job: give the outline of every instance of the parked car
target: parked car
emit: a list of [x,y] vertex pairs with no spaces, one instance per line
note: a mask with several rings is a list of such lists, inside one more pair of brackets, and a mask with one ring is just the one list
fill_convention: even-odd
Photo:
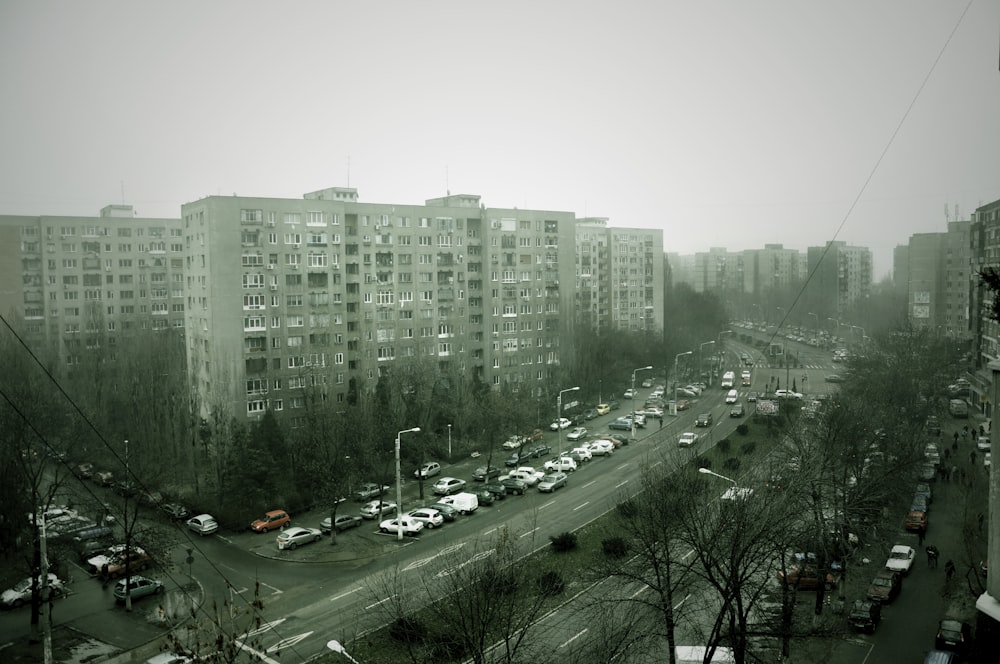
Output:
[[466,486],[466,481],[458,478],[448,477],[443,477],[433,484],[432,490],[434,494],[445,496],[463,491]]
[[504,487],[505,493],[512,494],[523,495],[527,488],[528,484],[523,480],[516,477],[509,477],[498,482]]
[[353,499],[357,502],[363,502],[382,497],[391,488],[387,485],[381,485],[373,483],[364,483],[353,493]]
[[514,467],[532,458],[532,451],[524,450],[512,453],[504,462],[506,467]]
[[272,510],[267,512],[259,518],[250,523],[250,529],[258,533],[264,533],[280,529],[291,523],[291,517],[285,510]]
[[109,471],[100,471],[93,474],[93,479],[99,486],[106,487],[110,487],[114,482],[113,473]]
[[637,391],[631,388],[629,388],[623,393],[623,397],[626,399],[631,399],[637,396]]
[[423,529],[425,524],[405,515],[404,517],[382,521],[379,525],[379,531],[383,533],[390,533],[397,534],[401,531],[405,536],[417,536]]
[[116,582],[113,593],[117,603],[122,604],[126,602],[127,597],[130,597],[132,601],[152,595],[162,594],[164,591],[164,587],[161,581],[142,576],[133,576],[128,579],[126,585],[126,579],[122,579]]
[[685,432],[680,435],[678,442],[678,447],[690,447],[696,444],[698,439],[698,434],[691,432]]
[[967,654],[971,645],[972,635],[971,626],[967,623],[951,618],[946,618],[940,621],[935,641],[935,648],[955,652],[961,655]]
[[931,487],[929,483],[920,482],[916,484],[915,491],[916,494],[922,494],[926,496],[928,504],[929,504],[933,501],[933,497]]
[[697,416],[695,423],[695,427],[707,427],[711,426],[713,419],[711,413],[702,413]]
[[533,447],[530,453],[532,458],[540,458],[549,455],[551,452],[551,447],[544,444],[540,444]]
[[592,459],[593,455],[589,447],[575,447],[565,455],[571,458],[579,464]]
[[218,523],[212,515],[208,514],[201,514],[187,520],[186,523],[189,529],[202,536],[212,534],[218,531]]
[[608,405],[611,411],[618,410],[620,407],[620,403],[615,399],[613,398],[608,401]]
[[80,479],[90,479],[93,477],[94,467],[92,463],[81,463],[73,468],[73,474]]
[[440,503],[435,503],[429,506],[430,509],[433,509],[439,512],[445,521],[455,521],[459,513],[455,507],[451,505],[438,502]]
[[929,512],[929,505],[926,494],[915,493],[911,501],[911,505],[910,509],[913,511]]
[[853,629],[873,634],[876,630],[881,620],[881,603],[865,599],[860,599],[854,601],[847,620]]
[[926,531],[929,524],[928,516],[926,512],[918,511],[909,511],[905,519],[904,526],[906,530],[911,532]]
[[499,481],[497,482],[490,482],[485,485],[484,488],[488,493],[490,493],[494,500],[505,500],[507,493],[505,486]]
[[316,528],[298,527],[291,527],[286,529],[277,536],[276,541],[278,550],[293,550],[300,545],[319,541],[322,537],[321,529]]
[[509,473],[506,479],[512,479],[520,481],[530,487],[535,486],[540,479],[545,474],[530,467],[521,467]]
[[160,508],[170,519],[179,521],[187,518],[189,514],[188,509],[179,503],[165,503],[160,506]]
[[509,450],[515,450],[523,446],[525,442],[525,440],[522,436],[518,435],[511,435],[502,445],[502,449]]
[[555,472],[546,475],[538,482],[538,490],[541,492],[553,492],[559,488],[567,486],[567,475],[561,472]]
[[589,444],[589,451],[596,456],[611,456],[615,447],[611,441],[607,440],[595,440]]
[[438,475],[441,471],[441,465],[437,462],[426,462],[419,467],[414,473],[414,476],[420,479],[426,479]]
[[[338,515],[333,523],[333,530],[339,533],[352,528],[360,526],[363,520],[359,515]],[[321,521],[320,530],[323,534],[327,534],[331,532],[331,520],[329,516]]]
[[577,463],[571,458],[567,456],[557,458],[547,461],[544,465],[545,471],[554,471],[573,472],[578,468]]
[[908,574],[911,570],[914,562],[916,552],[912,547],[897,544],[892,547],[889,557],[884,567],[890,571],[898,572],[904,575]]
[[153,564],[152,558],[140,547],[134,546],[126,550],[124,545],[117,545],[108,549],[104,554],[100,554],[88,560],[88,571],[94,575],[101,574],[106,570],[108,578],[115,578],[125,575],[127,565],[130,574],[141,570]]
[[617,418],[608,424],[608,429],[631,431],[632,427],[632,422],[630,418],[626,416]]
[[595,407],[596,412],[600,415],[605,415],[609,413],[611,409],[609,404],[605,403],[600,403],[602,404],[597,404],[596,409]]
[[588,431],[585,427],[576,427],[569,432],[566,436],[567,440],[575,441],[579,440],[587,435]]
[[584,421],[588,421],[594,419],[598,417],[598,413],[596,409],[591,408],[584,411],[582,417]]
[[568,418],[562,417],[557,420],[553,421],[549,426],[550,430],[555,431],[563,430],[571,426],[572,422]]
[[478,466],[473,472],[473,479],[477,481],[486,481],[498,477],[501,473],[501,469],[493,466]]
[[444,518],[439,511],[431,508],[419,508],[409,512],[408,515],[411,519],[421,522],[425,528],[430,529],[441,526],[444,522]]
[[[28,577],[3,592],[0,596],[0,606],[6,609],[16,608],[31,602],[32,590],[32,578]],[[55,573],[48,573],[45,581],[52,597],[61,597],[66,595],[66,588],[64,583]],[[40,587],[43,580],[40,575],[36,581],[36,585]]]
[[476,495],[480,505],[491,505],[495,503],[496,499],[493,493],[483,487],[474,488],[472,492]]
[[877,573],[868,588],[866,595],[868,599],[885,603],[889,603],[900,593],[902,585],[902,574],[886,569]]
[[373,519],[395,513],[397,508],[396,502],[378,500],[374,500],[361,507],[360,512],[361,517],[367,519]]

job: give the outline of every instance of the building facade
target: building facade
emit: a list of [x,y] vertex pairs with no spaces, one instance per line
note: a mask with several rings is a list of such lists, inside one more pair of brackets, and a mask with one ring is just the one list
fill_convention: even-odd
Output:
[[970,252],[969,235],[970,221],[948,222],[947,231],[942,233],[924,233],[911,236],[906,254],[907,295],[909,321],[915,326],[928,328],[957,339],[968,339],[970,334],[969,316]]

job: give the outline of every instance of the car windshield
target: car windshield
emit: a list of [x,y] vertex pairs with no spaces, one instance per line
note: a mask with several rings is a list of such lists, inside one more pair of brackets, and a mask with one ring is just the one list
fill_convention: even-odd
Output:
[[893,559],[904,559],[904,560],[908,558],[908,553],[901,551],[896,551],[891,554],[890,558]]
[[14,586],[13,590],[20,593],[25,591],[29,589],[31,585],[31,579],[29,578],[23,580]]
[[892,585],[891,579],[883,577],[880,577],[873,580],[873,585],[880,586],[887,586],[887,587]]

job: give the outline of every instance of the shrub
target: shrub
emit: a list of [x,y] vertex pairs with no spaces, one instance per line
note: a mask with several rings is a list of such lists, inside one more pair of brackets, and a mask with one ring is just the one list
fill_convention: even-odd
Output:
[[744,442],[741,446],[740,450],[743,455],[748,455],[752,454],[755,450],[756,446],[756,441],[749,440]]
[[554,536],[550,536],[550,540],[554,551],[559,552],[566,552],[574,550],[577,547],[578,539],[576,534],[568,531]]
[[742,423],[737,426],[736,431],[739,435],[744,436],[748,435],[749,429],[749,425]]
[[724,463],[724,468],[731,471],[738,470],[740,466],[740,459],[733,457],[727,459]]
[[547,596],[553,596],[561,594],[565,588],[565,583],[560,573],[553,570],[542,573],[538,580],[538,585],[540,593]]
[[627,554],[628,548],[626,540],[621,537],[611,537],[602,540],[602,549],[605,555],[611,558],[622,558]]
[[637,512],[637,508],[633,499],[627,499],[618,504],[617,508],[621,516],[625,518],[632,518],[636,516]]
[[724,455],[728,455],[731,449],[731,442],[728,438],[724,438],[717,443],[717,447],[720,452]]
[[389,629],[390,636],[395,640],[403,643],[414,644],[422,643],[426,631],[424,626],[420,620],[409,616],[404,616],[397,619],[390,624]]

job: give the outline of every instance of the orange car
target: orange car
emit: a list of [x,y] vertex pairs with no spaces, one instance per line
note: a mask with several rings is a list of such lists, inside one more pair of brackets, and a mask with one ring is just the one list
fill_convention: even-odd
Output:
[[291,523],[291,517],[283,510],[273,510],[264,514],[261,518],[257,519],[250,524],[250,528],[257,533],[263,533],[282,528]]
[[909,511],[905,519],[904,527],[908,531],[916,532],[917,531],[926,532],[928,525],[929,525],[927,513],[920,511]]

